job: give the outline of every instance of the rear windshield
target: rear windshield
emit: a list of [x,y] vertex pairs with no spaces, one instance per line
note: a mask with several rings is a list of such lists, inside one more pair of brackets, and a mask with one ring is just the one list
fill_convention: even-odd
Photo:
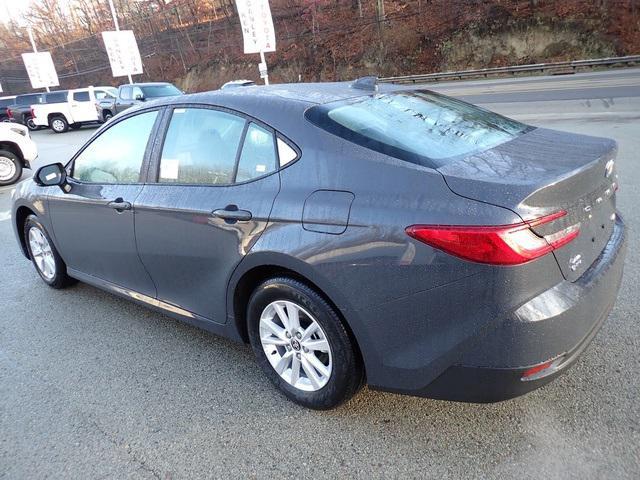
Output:
[[182,92],[172,85],[168,84],[166,85],[161,85],[145,86],[141,87],[144,94],[145,98],[149,98],[171,96],[181,95]]
[[6,98],[4,99],[0,99],[0,107],[3,107],[14,104],[15,99],[13,98]]
[[67,102],[68,91],[59,91],[57,92],[53,92],[45,94],[45,103],[49,104],[52,103],[63,103]]
[[311,107],[306,113],[307,118],[316,125],[347,140],[379,152],[422,165],[436,168],[449,163],[452,159],[488,149],[513,139],[532,127],[464,102],[428,91],[412,91],[380,94]]

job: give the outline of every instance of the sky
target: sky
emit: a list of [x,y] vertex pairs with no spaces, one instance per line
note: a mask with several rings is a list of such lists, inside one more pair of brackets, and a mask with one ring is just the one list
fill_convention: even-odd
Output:
[[[39,0],[0,0],[0,21],[7,22],[12,19],[22,23],[22,15],[31,3],[37,2]],[[56,0],[64,6],[68,3],[68,0]]]

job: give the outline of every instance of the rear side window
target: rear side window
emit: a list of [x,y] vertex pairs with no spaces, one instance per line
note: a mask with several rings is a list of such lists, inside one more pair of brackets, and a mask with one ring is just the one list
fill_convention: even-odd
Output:
[[210,109],[194,108],[175,108],[166,135],[161,156],[159,182],[197,184],[231,184],[233,180],[238,148],[240,144],[245,124],[244,118],[230,113]]
[[83,92],[74,92],[73,95],[73,100],[79,102],[85,102],[90,101],[90,97],[89,92],[85,91],[81,91]]
[[0,107],[4,107],[13,104],[15,100],[14,98],[8,98],[6,99],[0,99]]
[[274,137],[273,133],[253,123],[250,123],[244,141],[241,155],[239,160],[236,178],[236,182],[240,182],[247,181],[262,176],[275,170],[277,161],[276,157],[275,148]]
[[428,91],[411,91],[380,94],[316,106],[307,111],[306,116],[312,123],[347,140],[379,152],[418,164],[435,168],[447,164],[449,159],[488,149],[513,139],[529,129],[526,125],[464,102]]
[[133,116],[117,123],[103,132],[76,157],[73,168],[73,178],[84,182],[106,184],[126,184],[138,182],[148,140],[158,113],[157,111],[151,111]]

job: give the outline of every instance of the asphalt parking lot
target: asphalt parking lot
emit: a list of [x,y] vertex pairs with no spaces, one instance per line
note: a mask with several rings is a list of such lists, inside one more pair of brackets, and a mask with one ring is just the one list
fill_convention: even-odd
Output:
[[[285,400],[268,382],[254,362],[250,349],[199,330],[81,283],[61,292],[47,288],[19,251],[8,218],[10,188],[0,188],[0,478],[266,478],[270,477],[443,478],[640,478],[640,259],[638,233],[640,226],[640,96],[603,99],[514,102],[511,98],[484,105],[537,125],[614,138],[619,142],[618,168],[620,179],[618,205],[628,226],[629,246],[622,288],[610,318],[574,367],[557,381],[526,396],[498,404],[474,405],[415,398],[364,390],[345,406],[330,412],[307,411]],[[33,134],[40,147],[40,164],[65,160],[95,130],[86,128],[58,136],[46,130]]]

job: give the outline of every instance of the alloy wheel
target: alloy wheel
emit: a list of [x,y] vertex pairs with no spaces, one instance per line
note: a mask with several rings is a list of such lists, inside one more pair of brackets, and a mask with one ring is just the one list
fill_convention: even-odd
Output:
[[56,273],[56,267],[55,260],[52,249],[47,239],[41,230],[37,227],[33,227],[29,230],[28,237],[31,254],[38,269],[42,275],[47,280],[52,280]]
[[8,181],[14,177],[16,173],[16,167],[14,161],[8,157],[0,156],[0,181]]
[[52,127],[55,131],[60,132],[64,130],[65,126],[63,121],[58,119],[54,119],[52,122]]
[[271,365],[281,378],[294,387],[304,391],[316,391],[322,389],[328,382],[332,373],[332,359],[331,348],[327,337],[321,326],[311,314],[299,305],[290,301],[279,300],[271,303],[263,310],[259,323],[259,332],[262,348]]

